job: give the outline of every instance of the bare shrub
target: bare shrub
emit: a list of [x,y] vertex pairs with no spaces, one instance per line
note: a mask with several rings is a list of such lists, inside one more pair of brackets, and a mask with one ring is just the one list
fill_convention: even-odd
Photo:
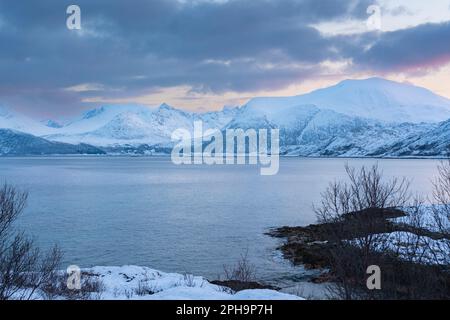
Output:
[[44,299],[49,300],[57,299],[78,300],[100,300],[105,288],[103,282],[98,275],[86,272],[82,272],[81,277],[81,289],[69,289],[67,286],[67,275],[62,272],[56,272],[51,281],[41,288],[41,294]]
[[248,258],[248,253],[242,254],[239,260],[235,265],[231,266],[224,266],[224,276],[227,281],[237,281],[248,282],[255,281],[256,277],[256,267],[252,264],[250,262]]
[[[329,262],[337,281],[338,285],[333,287],[332,295],[347,299],[354,299],[360,295],[362,278],[368,266],[373,264],[373,253],[383,240],[378,232],[383,226],[379,225],[379,215],[383,213],[383,209],[406,205],[409,195],[408,191],[409,183],[405,180],[393,179],[387,182],[383,180],[382,175],[376,164],[370,168],[362,167],[359,171],[346,165],[346,170],[349,182],[332,182],[322,195],[321,205],[315,208],[318,222],[324,225],[324,236],[331,244],[328,251]],[[355,243],[345,241],[352,239]]]
[[25,208],[28,194],[19,190],[9,184],[4,184],[0,189],[0,300],[15,299],[31,299],[53,280],[62,255],[60,250],[56,247],[46,254],[42,254],[39,249],[35,246],[33,241],[22,233],[15,230],[13,224]]
[[442,242],[441,246],[438,249],[446,258],[445,264],[450,265],[450,160],[441,162],[441,163],[438,167],[438,176],[433,183],[433,196],[435,204],[432,208],[432,224],[437,231],[442,234],[442,237],[447,240]]
[[158,291],[146,281],[144,280],[142,280],[138,282],[138,286],[135,290],[135,294],[139,296],[153,295],[154,294]]
[[81,290],[71,290],[76,294],[71,296],[79,300],[97,300],[101,299],[102,293],[104,292],[105,288],[103,281],[97,275],[93,275],[89,274],[83,277],[83,272],[82,275]]
[[377,165],[373,165],[370,169],[363,166],[359,171],[347,165],[345,167],[349,182],[342,182],[338,181],[331,183],[322,196],[321,205],[315,209],[318,220],[323,223],[332,222],[338,222],[346,215],[353,212],[358,212],[372,208],[379,209],[404,207],[412,197],[409,191],[409,181],[405,179],[392,178],[391,180],[385,181],[382,174]]
[[196,285],[195,280],[195,276],[191,274],[185,273],[184,272],[183,278],[184,286],[191,287],[195,287]]
[[[440,298],[447,296],[445,275],[440,266],[429,265],[429,250],[426,255],[424,248],[431,241],[420,233],[427,229],[423,216],[423,207],[421,201],[412,199],[407,180],[394,178],[386,181],[376,164],[370,168],[363,167],[358,170],[345,166],[349,182],[333,182],[322,195],[321,205],[315,209],[318,220],[322,225],[322,238],[328,241],[327,250],[328,262],[335,277],[336,285],[332,286],[331,296],[343,299],[415,299]],[[395,229],[387,219],[396,215],[398,209],[409,208],[409,224],[406,231],[421,231],[417,234],[406,232],[391,233]],[[366,287],[367,269],[371,265],[378,265],[382,271],[382,290],[370,290]]]
[[124,289],[123,294],[125,295],[126,299],[131,300],[134,296],[134,291],[130,289]]
[[0,239],[5,239],[10,233],[12,228],[11,227],[13,223],[22,212],[26,205],[28,194],[27,192],[22,192],[10,185],[4,184],[0,189]]

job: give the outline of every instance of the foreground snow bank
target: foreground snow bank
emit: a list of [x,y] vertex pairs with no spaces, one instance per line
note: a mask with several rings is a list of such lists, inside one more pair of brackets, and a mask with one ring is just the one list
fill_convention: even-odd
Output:
[[135,299],[136,300],[302,300],[298,296],[281,293],[273,290],[246,290],[235,293],[229,289],[212,284],[202,277],[172,273],[166,273],[145,267],[135,266],[124,266],[122,267],[95,267],[87,269],[83,269],[82,276],[88,276],[99,280],[102,284],[102,292],[96,296],[100,299],[111,300]]

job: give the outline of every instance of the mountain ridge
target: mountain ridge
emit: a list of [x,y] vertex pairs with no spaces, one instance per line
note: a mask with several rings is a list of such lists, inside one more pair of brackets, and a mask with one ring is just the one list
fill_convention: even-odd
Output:
[[84,144],[73,145],[65,143],[50,141],[43,138],[37,137],[27,133],[9,129],[0,129],[0,156],[10,155],[74,155],[78,154],[89,155],[95,155],[106,154],[102,149],[90,145]]
[[344,80],[335,85],[325,88],[316,90],[306,94],[289,97],[280,97],[258,98],[251,99],[246,105],[254,109],[262,109],[268,113],[267,109],[292,107],[298,105],[314,105],[320,109],[329,109],[343,114],[389,122],[406,122],[418,123],[423,122],[437,122],[444,121],[450,118],[450,99],[435,94],[427,89],[412,85],[379,78],[369,78],[362,80]]
[[281,152],[287,155],[312,156],[418,156],[424,154],[431,156],[441,155],[448,146],[445,128],[450,127],[446,122],[450,117],[450,100],[434,94],[426,89],[410,85],[377,78],[371,78],[363,80],[345,80],[332,87],[317,90],[307,94],[291,97],[253,98],[242,106],[233,108],[225,107],[221,110],[199,113],[176,109],[165,103],[157,107],[151,107],[136,105],[103,106],[87,111],[71,120],[64,122],[50,120],[34,123],[20,115],[0,110],[0,126],[29,133],[49,141],[78,145],[82,143],[102,148],[106,150],[124,150],[131,153],[135,150],[154,150],[153,145],[168,151],[172,147],[171,135],[174,130],[182,128],[192,132],[194,121],[203,121],[204,130],[214,127],[222,130],[239,128],[243,129],[280,128]]

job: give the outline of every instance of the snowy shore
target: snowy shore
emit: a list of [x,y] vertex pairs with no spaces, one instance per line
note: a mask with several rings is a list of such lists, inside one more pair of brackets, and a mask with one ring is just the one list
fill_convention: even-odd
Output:
[[274,290],[260,289],[242,290],[244,291],[234,292],[227,288],[211,284],[205,279],[199,276],[176,274],[178,273],[166,273],[146,267],[134,266],[110,267],[100,267],[100,266],[82,270],[82,277],[89,277],[100,282],[101,286],[100,292],[93,294],[92,298],[104,300],[303,300],[302,298],[294,295],[282,293]]

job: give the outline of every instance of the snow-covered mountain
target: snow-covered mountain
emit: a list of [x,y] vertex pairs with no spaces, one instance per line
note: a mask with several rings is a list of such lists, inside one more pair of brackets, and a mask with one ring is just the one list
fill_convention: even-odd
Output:
[[257,98],[250,100],[247,107],[269,114],[276,110],[280,110],[286,114],[290,107],[304,105],[314,105],[320,109],[326,109],[347,115],[376,120],[398,123],[409,122],[413,123],[428,122],[437,122],[444,121],[450,118],[450,100],[437,95],[426,89],[408,84],[391,81],[379,78],[372,78],[364,80],[345,80],[334,86],[314,91],[308,94],[293,97]]
[[[382,157],[397,156],[398,154],[393,152],[393,147],[411,136],[421,136],[434,128],[433,124],[389,124],[348,117],[343,116],[342,118],[337,117],[335,122],[324,125],[315,126],[314,119],[303,131],[295,143],[282,145],[282,153],[289,155],[337,157]],[[284,135],[290,136],[289,132]],[[420,152],[415,155],[419,156]]]
[[38,136],[52,133],[54,128],[49,127],[44,123],[37,121],[25,116],[18,113],[12,111],[8,108],[0,106],[0,129],[10,129],[30,133]]
[[193,131],[193,125],[195,120],[202,120],[205,129],[212,128],[223,128],[234,118],[237,113],[238,108],[225,108],[220,112],[197,113],[187,112],[173,108],[166,104],[163,104],[156,108],[151,108],[143,106],[113,106],[103,107],[86,112],[81,116],[53,133],[44,137],[48,139],[62,142],[75,143],[87,143],[95,145],[104,146],[127,144],[139,145],[140,144],[169,144],[171,140],[171,135],[174,130],[181,128]]
[[0,156],[9,155],[7,156],[16,155],[60,155],[64,154],[68,155],[81,154],[104,154],[105,152],[99,148],[84,144],[75,145],[64,143],[51,141],[25,133],[8,129],[0,129]]
[[53,120],[49,119],[50,120],[43,120],[40,122],[46,126],[46,127],[53,128],[62,128],[63,126],[63,125]]
[[434,94],[429,90],[406,84],[375,78],[363,80],[346,80],[334,86],[304,95],[292,97],[262,98],[252,99],[242,107],[226,108],[220,111],[203,113],[186,112],[163,104],[158,107],[150,107],[133,105],[105,106],[86,112],[70,121],[58,122],[51,120],[40,122],[0,109],[0,127],[23,131],[49,140],[77,145],[81,143],[98,146],[110,152],[147,153],[153,150],[170,150],[172,131],[183,128],[193,132],[193,123],[197,120],[203,120],[204,129],[213,128],[224,130],[231,128],[253,129],[268,128],[280,128],[280,143],[283,154],[307,156],[400,156],[441,155],[448,146],[450,125],[447,121],[450,117],[450,100]]
[[415,133],[411,134],[404,139],[396,142],[391,145],[385,146],[385,153],[394,156],[412,156],[435,157],[446,157],[450,156],[450,120],[441,123],[420,134]]

